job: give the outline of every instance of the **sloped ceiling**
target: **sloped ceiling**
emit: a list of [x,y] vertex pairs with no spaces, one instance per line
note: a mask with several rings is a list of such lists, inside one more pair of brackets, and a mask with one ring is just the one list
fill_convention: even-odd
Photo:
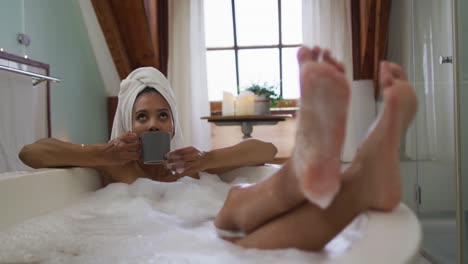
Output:
[[123,79],[133,70],[139,67],[146,66],[152,66],[158,69],[165,74],[167,73],[167,67],[168,41],[167,34],[168,30],[167,17],[167,0],[92,0],[96,15],[100,24],[120,78]]

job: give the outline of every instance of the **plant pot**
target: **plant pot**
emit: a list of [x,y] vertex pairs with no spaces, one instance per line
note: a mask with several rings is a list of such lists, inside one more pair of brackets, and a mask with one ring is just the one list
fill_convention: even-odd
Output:
[[270,113],[270,101],[266,97],[262,95],[262,96],[255,95],[254,107],[254,111],[256,115],[269,115]]

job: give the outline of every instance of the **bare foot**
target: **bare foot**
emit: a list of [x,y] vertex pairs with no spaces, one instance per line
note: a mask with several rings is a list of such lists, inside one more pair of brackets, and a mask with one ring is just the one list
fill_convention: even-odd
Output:
[[[304,183],[299,184],[298,180],[303,179],[309,185],[309,180],[318,182],[311,182],[314,188],[327,188],[332,190],[332,197],[338,190],[339,182],[341,145],[344,137],[344,125],[346,121],[346,112],[349,96],[349,89],[345,79],[343,65],[335,60],[328,51],[324,51],[317,47],[311,49],[303,47],[298,51],[298,60],[301,67],[301,78],[302,96],[306,98],[301,101],[300,124],[297,145],[302,144],[296,150],[295,156],[282,167],[280,171],[265,181],[246,187],[235,187],[231,189],[224,205],[216,219],[215,224],[219,229],[241,231],[247,234],[271,219],[292,209],[305,201],[304,192],[299,189]],[[332,174],[329,180],[313,173]],[[319,55],[323,56],[324,63],[318,63]],[[301,174],[297,174],[297,166]],[[316,115],[318,111],[323,115]]]
[[399,165],[398,149],[401,137],[404,133],[414,117],[417,107],[416,96],[398,65],[384,62],[381,66],[381,78],[384,100],[384,110],[376,122],[350,166],[344,171],[341,189],[328,208],[322,209],[311,203],[304,203],[282,215],[275,218],[261,226],[244,238],[238,239],[235,243],[243,247],[263,249],[296,248],[304,250],[320,250],[359,214],[368,209],[388,211],[393,209],[399,204],[401,196],[401,185]]
[[355,167],[359,167],[363,177],[366,178],[370,185],[368,194],[371,209],[382,210],[391,210],[399,204],[401,196],[401,185],[399,161],[399,149],[400,141],[414,117],[417,109],[417,99],[413,89],[408,82],[404,73],[398,65],[390,62],[382,62],[380,70],[380,79],[384,102],[384,109],[371,130],[352,163]]
[[[302,48],[297,55],[300,67],[301,95],[295,148],[292,158],[294,166],[302,191],[308,200],[322,208],[327,208],[340,189],[340,173],[341,169],[340,160],[345,134],[345,128],[350,94],[349,85],[345,78],[343,66],[332,57],[328,51],[313,49]],[[319,54],[323,54],[323,62],[318,62]]]

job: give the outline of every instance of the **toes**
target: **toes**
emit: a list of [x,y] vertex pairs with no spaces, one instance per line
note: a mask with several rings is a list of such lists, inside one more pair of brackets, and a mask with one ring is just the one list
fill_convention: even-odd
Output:
[[304,64],[305,62],[312,61],[318,61],[319,56],[321,52],[321,50],[319,47],[315,47],[312,49],[311,49],[307,47],[302,47],[298,50],[297,57],[298,61],[300,65]]
[[400,66],[396,64],[391,62],[385,61],[386,62],[382,62],[385,72],[387,72],[392,75],[393,78],[398,79],[402,78],[402,71]]
[[399,75],[398,70],[397,68],[393,67],[392,66],[390,62],[383,61],[380,65],[380,70],[379,75],[380,83],[383,89],[384,89],[392,85],[393,85],[395,79],[397,79]]
[[323,59],[324,61],[333,65],[337,64],[336,63],[336,62],[332,56],[331,57],[331,53],[328,49],[324,50],[323,55]]
[[400,65],[390,62],[389,63],[389,69],[391,73],[395,79],[405,80],[406,82],[407,78],[407,77],[405,73],[402,69]]
[[307,59],[309,53],[309,49],[306,47],[302,47],[298,50],[297,55],[297,59],[299,64],[302,65]]
[[387,72],[383,71],[381,71],[379,76],[380,82],[382,89],[384,89],[393,85],[393,83],[394,79],[392,75]]
[[392,85],[394,80],[400,80],[407,81],[407,77],[405,73],[402,69],[401,66],[395,63],[390,62],[386,61],[382,61],[380,65],[380,76],[381,84],[385,87],[389,87],[387,86]]
[[340,72],[344,73],[345,72],[345,68],[343,64],[344,63],[339,62],[338,63],[337,67]]
[[314,61],[318,61],[319,57],[319,56],[321,52],[322,51],[320,47],[316,46],[311,50],[311,59]]
[[321,54],[324,62],[328,63],[341,73],[344,73],[345,71],[344,65],[340,62],[335,59],[331,54],[332,53],[328,50],[322,50],[320,47],[316,46],[315,47],[311,49],[303,46],[298,50],[297,57],[300,66],[307,62],[318,62],[320,58]]
[[323,60],[328,63],[335,67],[337,70],[343,73],[344,73],[344,67],[342,63],[337,61],[331,54],[332,53],[328,50],[325,50],[323,53]]
[[[324,50],[317,46],[311,49],[307,47],[302,47],[298,50],[297,57],[299,63],[300,69],[300,78],[301,88],[303,83],[310,83],[310,81],[321,75],[326,73],[335,72],[344,73],[344,68],[343,64],[335,59],[331,54],[329,50]],[[322,67],[316,67],[317,62],[322,59],[324,63],[317,63],[322,65]]]

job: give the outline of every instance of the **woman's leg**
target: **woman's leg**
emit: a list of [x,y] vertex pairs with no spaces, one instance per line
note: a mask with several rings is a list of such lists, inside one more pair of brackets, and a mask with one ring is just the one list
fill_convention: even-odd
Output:
[[244,186],[236,186],[230,189],[226,200],[221,210],[217,216],[215,222],[217,228],[225,230],[241,231],[245,233],[249,233],[261,225],[273,218],[286,212],[297,206],[305,201],[305,197],[301,192],[296,178],[290,162],[286,162],[278,171],[268,178],[256,184]]
[[304,250],[320,250],[360,213],[368,208],[368,203],[361,194],[366,192],[365,187],[362,181],[347,180],[343,181],[341,190],[332,203],[327,209],[322,209],[311,203],[307,202],[281,216],[280,216],[261,226],[245,237],[234,242],[243,247],[250,248],[267,249],[296,248]]
[[253,248],[272,249],[293,247],[306,250],[318,250],[322,248],[360,213],[368,209],[388,211],[396,207],[400,203],[401,187],[398,151],[400,140],[416,113],[417,103],[415,95],[399,66],[391,63],[381,63],[381,78],[384,100],[384,109],[350,166],[342,175],[343,179],[341,190],[328,208],[323,210],[311,203],[307,203],[276,218],[261,226],[244,238],[237,240],[236,243],[244,247]]
[[[288,211],[305,201],[304,192],[310,200],[312,200],[323,207],[329,204],[339,188],[340,162],[340,155],[343,143],[349,94],[349,88],[344,76],[343,66],[332,57],[329,52],[316,47],[312,49],[304,47],[298,51],[298,60],[300,68],[301,92],[301,107],[299,111],[299,125],[296,137],[296,146],[292,159],[285,164],[279,171],[264,181],[248,187],[234,187],[230,192],[227,200],[216,220],[217,228],[232,230],[240,230],[248,233],[260,225],[272,218]],[[319,56],[323,56],[323,62],[318,62]],[[316,185],[311,185],[312,181]]]

